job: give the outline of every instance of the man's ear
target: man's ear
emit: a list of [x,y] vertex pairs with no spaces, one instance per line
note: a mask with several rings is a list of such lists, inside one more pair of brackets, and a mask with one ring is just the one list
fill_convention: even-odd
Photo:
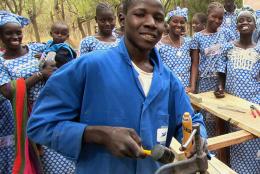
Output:
[[125,14],[121,13],[119,15],[119,21],[120,25],[124,27],[125,25]]

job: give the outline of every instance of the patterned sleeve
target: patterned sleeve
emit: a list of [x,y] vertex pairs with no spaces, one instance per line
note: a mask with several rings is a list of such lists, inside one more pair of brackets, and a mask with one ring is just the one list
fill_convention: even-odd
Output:
[[229,42],[227,42],[222,44],[221,45],[221,55],[219,60],[218,58],[217,65],[217,72],[225,73],[226,72],[227,62],[227,55],[229,50],[233,48],[233,43]]
[[230,42],[236,40],[236,38],[234,34],[235,33],[232,33],[229,29],[226,28],[225,27],[224,32],[227,42]]
[[40,43],[29,43],[28,45],[29,49],[36,52],[41,53],[46,49],[46,44]]
[[255,49],[258,54],[260,54],[260,43],[257,44]]
[[90,46],[91,41],[90,43],[91,38],[89,37],[87,37],[83,39],[80,44],[80,55],[86,54],[87,53],[91,51]]
[[0,81],[0,86],[5,84],[11,81],[11,78],[7,69],[4,64],[4,62],[3,58],[0,57],[0,78],[1,76]]
[[193,49],[199,49],[199,45],[198,38],[199,37],[198,34],[200,33],[195,33],[191,40],[190,48]]

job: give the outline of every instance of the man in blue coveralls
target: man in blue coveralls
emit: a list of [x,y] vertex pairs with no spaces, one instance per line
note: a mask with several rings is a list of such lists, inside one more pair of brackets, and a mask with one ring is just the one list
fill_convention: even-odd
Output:
[[181,83],[176,76],[162,64],[160,57],[154,46],[160,39],[164,30],[164,9],[160,0],[124,0],[124,18],[125,35],[117,47],[106,50],[91,52],[64,66],[49,79],[34,107],[32,115],[29,120],[27,130],[28,136],[34,141],[52,148],[66,157],[76,161],[76,173],[83,174],[153,174],[161,164],[144,155],[142,148],[150,149],[158,143],[168,146],[173,136],[181,142],[182,134],[182,116],[186,111],[192,115],[193,123],[201,123],[201,137],[207,137],[202,115],[195,115],[189,100]]

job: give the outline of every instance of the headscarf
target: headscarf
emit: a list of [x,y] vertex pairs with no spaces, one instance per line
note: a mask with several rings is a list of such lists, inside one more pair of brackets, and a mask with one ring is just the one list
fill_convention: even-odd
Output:
[[61,49],[67,50],[69,53],[69,57],[68,55],[67,59],[71,60],[75,58],[76,58],[77,54],[76,53],[68,44],[64,43],[55,44],[51,44],[49,43],[53,41],[48,41],[47,45],[49,45],[44,51],[45,55],[46,54],[50,52],[56,52]]
[[237,15],[237,19],[242,15],[246,13],[251,14],[254,19],[256,23],[256,14],[254,10],[249,6],[246,5],[241,8],[236,10],[235,12]]
[[11,13],[7,11],[0,11],[0,26],[2,26],[8,23],[16,23],[20,25],[22,27],[23,27],[29,24],[30,22],[30,20],[24,17]]
[[166,22],[170,22],[168,21],[172,18],[170,17],[176,16],[180,16],[184,17],[187,22],[188,20],[188,9],[186,8],[180,8],[179,6],[177,7],[176,8],[176,9],[171,11],[166,15],[165,20]]

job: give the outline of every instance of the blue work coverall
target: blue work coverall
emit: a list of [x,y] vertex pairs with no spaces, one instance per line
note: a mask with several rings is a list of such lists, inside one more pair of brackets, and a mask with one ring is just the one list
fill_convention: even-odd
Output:
[[[83,174],[153,174],[160,164],[148,157],[143,159],[120,158],[112,155],[104,146],[95,144],[85,144],[82,137],[84,130],[87,126],[112,126],[132,128],[138,133],[142,140],[143,148],[150,149],[158,143],[169,145],[172,137],[176,137],[180,141],[182,137],[182,129],[181,125],[183,112],[190,112],[194,121],[201,124],[201,135],[206,138],[206,132],[204,123],[201,115],[195,115],[189,100],[181,83],[176,76],[171,73],[171,71],[164,66],[156,49],[153,49],[150,54],[150,58],[154,65],[153,77],[150,90],[146,98],[141,85],[138,79],[138,74],[133,66],[123,38],[118,46],[107,50],[99,51],[94,51],[68,63],[55,73],[48,81],[41,93],[34,107],[32,115],[29,120],[27,130],[28,136],[34,141],[52,148],[68,158],[76,161],[76,173]],[[163,143],[163,138],[159,137],[158,132],[168,127],[167,140]]]

